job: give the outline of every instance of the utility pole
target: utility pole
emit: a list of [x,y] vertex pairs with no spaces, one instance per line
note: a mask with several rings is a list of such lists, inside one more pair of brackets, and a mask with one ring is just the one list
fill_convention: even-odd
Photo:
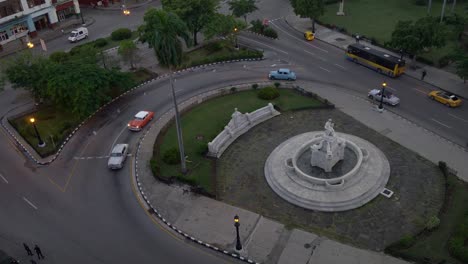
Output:
[[428,5],[427,14],[430,15],[431,11],[432,4],[432,0],[428,0]]
[[172,69],[170,69],[171,73],[170,74],[170,81],[171,87],[174,106],[175,112],[175,118],[176,126],[178,141],[181,163],[181,172],[186,175],[187,170],[186,166],[185,153],[183,142],[182,131],[180,123],[180,119],[179,114],[177,102],[174,87],[173,78],[173,74]]

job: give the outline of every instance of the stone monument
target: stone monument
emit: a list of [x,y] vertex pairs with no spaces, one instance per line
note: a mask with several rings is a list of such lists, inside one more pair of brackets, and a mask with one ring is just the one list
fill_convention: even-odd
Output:
[[321,141],[317,144],[315,144],[310,147],[311,151],[311,165],[316,166],[322,168],[326,172],[331,172],[333,167],[338,161],[343,160],[344,156],[345,142],[343,139],[337,137],[334,130],[334,124],[330,118],[325,125],[325,133]]

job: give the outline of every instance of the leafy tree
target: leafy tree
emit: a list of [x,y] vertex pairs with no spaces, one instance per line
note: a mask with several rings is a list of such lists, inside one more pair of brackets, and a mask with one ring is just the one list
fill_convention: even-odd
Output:
[[240,21],[235,19],[232,15],[215,14],[215,15],[212,19],[205,27],[202,31],[206,39],[210,39],[217,36],[228,37],[232,37],[234,28],[240,30],[246,27],[246,25]]
[[191,42],[187,27],[181,19],[176,14],[162,10],[152,9],[147,10],[144,16],[144,24],[139,28],[139,32],[145,42],[148,42],[149,46],[154,49],[156,55],[161,65],[171,67],[180,65],[182,61],[182,43],[180,39],[181,37],[189,47]]
[[197,35],[209,22],[216,13],[219,5],[219,0],[162,0],[163,8],[178,15],[185,23],[190,31],[193,35],[193,41],[195,46],[198,45]]
[[424,17],[413,23],[412,21],[398,21],[392,34],[391,39],[388,45],[396,49],[402,50],[415,56],[419,54],[424,48],[437,47],[441,47],[445,45],[446,37],[446,31],[445,26],[440,24],[432,17]]
[[290,0],[292,6],[294,10],[294,13],[302,18],[310,18],[312,21],[312,31],[315,32],[315,20],[322,15],[323,15],[324,11],[324,1],[322,0]]
[[125,61],[130,63],[131,70],[135,68],[134,63],[135,60],[137,55],[137,51],[138,49],[135,43],[131,40],[124,40],[120,42],[120,45],[118,50],[118,54],[120,54],[124,60]]
[[236,17],[244,17],[245,24],[246,23],[247,23],[246,19],[247,15],[248,14],[258,10],[257,6],[255,4],[255,0],[233,0],[227,3],[230,5],[229,10],[231,10],[233,15]]
[[466,79],[468,79],[468,57],[467,53],[462,51],[463,52],[459,52],[455,57],[456,63],[456,71],[459,77],[463,79],[464,83],[466,83]]

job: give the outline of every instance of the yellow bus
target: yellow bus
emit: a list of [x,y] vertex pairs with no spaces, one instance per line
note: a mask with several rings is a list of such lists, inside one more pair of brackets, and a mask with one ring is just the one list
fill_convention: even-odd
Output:
[[405,61],[395,56],[391,55],[379,50],[357,43],[348,46],[346,53],[346,58],[351,61],[358,63],[375,70],[380,73],[393,77],[397,77],[403,74],[405,70]]

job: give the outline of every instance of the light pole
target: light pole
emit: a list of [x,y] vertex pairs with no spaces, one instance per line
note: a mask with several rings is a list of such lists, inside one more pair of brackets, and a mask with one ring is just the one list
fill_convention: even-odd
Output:
[[237,34],[238,30],[238,28],[236,27],[234,28],[235,40],[235,49],[239,49],[238,42]]
[[236,250],[238,251],[242,250],[242,246],[240,241],[239,230],[240,222],[239,224],[239,219],[238,215],[235,215],[234,220],[234,225],[236,228]]
[[30,118],[29,120],[32,125],[33,125],[38,141],[38,147],[42,147],[41,148],[46,146],[46,144],[42,139],[35,124],[35,118]]
[[176,97],[174,86],[173,76],[172,68],[170,68],[170,82],[173,101],[175,113],[175,119],[176,127],[178,142],[179,149],[181,162],[181,171],[184,175],[187,173],[185,152],[183,142],[182,128],[181,127],[179,113]]
[[386,84],[384,81],[382,84],[381,94],[380,103],[378,107],[379,111],[382,112],[383,110],[383,99],[386,86]]

